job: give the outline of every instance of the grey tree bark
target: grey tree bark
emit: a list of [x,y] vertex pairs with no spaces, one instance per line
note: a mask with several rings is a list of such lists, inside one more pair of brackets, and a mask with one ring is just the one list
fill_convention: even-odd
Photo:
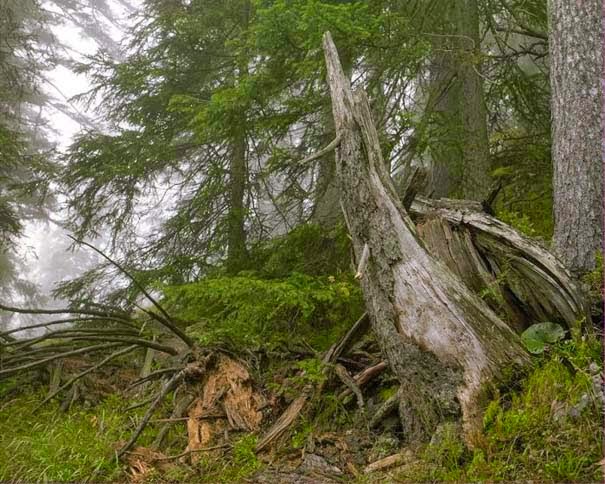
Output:
[[480,203],[460,200],[433,200],[417,197],[410,205],[409,212],[416,224],[418,233],[430,254],[441,261],[476,294],[481,294],[484,301],[518,334],[537,321],[555,321],[571,329],[580,329],[578,323],[589,318],[589,310],[581,291],[562,263],[537,241],[525,236],[486,213]]
[[601,148],[601,120],[602,90],[600,85],[603,65],[601,38],[603,2],[599,0],[549,0],[550,32],[549,42],[551,71],[553,187],[555,227],[553,241],[554,249],[571,271],[578,275],[594,269],[597,252],[602,248],[603,226],[603,164]]
[[414,225],[398,198],[384,164],[376,130],[372,121],[367,97],[360,91],[353,94],[340,65],[337,52],[330,35],[324,36],[324,48],[337,135],[341,140],[336,157],[337,174],[341,190],[341,205],[358,260],[366,248],[370,254],[361,278],[362,289],[374,332],[394,374],[398,377],[401,387],[400,414],[405,435],[409,441],[420,441],[429,437],[442,420],[457,418],[461,412],[466,439],[470,444],[481,427],[482,406],[488,385],[501,380],[505,368],[513,366],[522,367],[529,361],[517,335],[504,323],[443,264],[430,256],[418,239]]

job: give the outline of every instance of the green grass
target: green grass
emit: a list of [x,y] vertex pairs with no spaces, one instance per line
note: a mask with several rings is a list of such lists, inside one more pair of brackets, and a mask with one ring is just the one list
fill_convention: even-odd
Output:
[[[0,480],[20,480],[29,482],[56,481],[74,481],[79,482],[116,480],[123,471],[115,456],[118,442],[128,440],[134,427],[134,419],[141,413],[131,412],[127,414],[122,410],[127,403],[117,395],[112,395],[93,408],[86,409],[76,406],[68,412],[62,412],[57,403],[49,403],[37,408],[45,395],[44,389],[27,391],[11,399],[0,400]],[[147,430],[139,441],[144,444],[150,440],[151,434]],[[0,394],[6,393],[0,387]]]

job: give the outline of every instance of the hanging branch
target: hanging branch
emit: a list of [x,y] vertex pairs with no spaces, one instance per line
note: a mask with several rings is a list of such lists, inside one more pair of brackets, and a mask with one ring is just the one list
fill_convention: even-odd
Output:
[[112,336],[138,336],[138,333],[130,331],[125,331],[98,329],[79,329],[70,328],[52,331],[51,331],[40,336],[29,339],[17,340],[3,345],[4,348],[12,348],[16,351],[20,351],[24,349],[29,348],[43,341],[50,339],[64,338],[67,339],[79,336],[84,336],[88,335],[93,336],[97,335],[101,336],[105,334]]
[[146,376],[134,381],[129,385],[128,390],[131,390],[137,386],[170,373],[174,373],[182,369],[182,367],[169,367],[171,368],[166,368],[155,371]]
[[35,361],[31,363],[16,367],[0,370],[0,376],[10,375],[22,371],[27,370],[44,365],[54,360],[80,354],[122,346],[122,343],[111,342],[113,343],[100,344],[91,346],[88,346],[71,351],[64,352],[54,356]]
[[[102,331],[90,333],[74,331],[74,334],[57,332],[51,336],[46,335],[35,339],[32,341],[25,341],[22,346],[15,348],[15,355],[22,355],[21,351],[34,345],[44,340],[58,338],[73,341],[95,341],[122,342],[128,344],[135,344],[142,347],[155,349],[163,353],[169,354],[174,356],[178,355],[178,351],[173,347],[161,344],[140,338],[132,337],[137,336],[130,333],[122,333],[110,331],[102,332]],[[9,347],[9,345],[4,345],[4,347]],[[16,343],[22,343],[20,340]]]
[[333,151],[339,146],[341,140],[340,135],[337,135],[335,139],[334,139],[325,147],[319,151],[313,154],[299,162],[300,165],[305,165],[311,162],[316,160]]
[[[125,268],[120,264],[112,259],[96,247],[84,241],[78,240],[69,234],[68,237],[77,243],[90,248],[101,256],[117,268],[133,282],[133,283],[152,304],[159,310],[163,317],[158,315],[152,316],[160,323],[176,335],[191,349],[194,345],[194,341],[190,338],[173,322],[171,317],[168,313],[147,291],[141,283]],[[151,312],[144,311],[149,315]]]
[[179,355],[179,351],[173,347],[164,345],[147,340],[138,338],[125,338],[106,336],[84,336],[82,337],[73,337],[71,341],[93,341],[97,340],[102,341],[116,342],[124,344],[135,344],[144,347],[151,348],[170,355],[175,356]]
[[99,321],[97,322],[112,321],[131,328],[137,331],[140,330],[133,324],[127,322],[121,318],[107,317],[105,318],[71,318],[59,320],[55,320],[43,323],[34,324],[34,325],[23,326],[6,331],[0,333],[0,337],[5,338],[11,334],[28,330],[40,328],[54,325],[78,322],[92,322]]
[[131,320],[128,316],[123,313],[114,313],[83,309],[40,309],[20,308],[8,306],[0,303],[0,309],[9,312],[24,314],[38,314],[42,315],[61,314],[80,314],[102,318],[119,319],[129,323]]

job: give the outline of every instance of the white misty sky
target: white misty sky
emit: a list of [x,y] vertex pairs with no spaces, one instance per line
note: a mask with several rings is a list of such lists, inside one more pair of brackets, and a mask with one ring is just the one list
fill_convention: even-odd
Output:
[[[25,228],[22,247],[20,256],[24,262],[23,278],[38,284],[43,294],[48,294],[56,282],[76,276],[95,264],[97,257],[89,251],[78,250],[73,253],[67,250],[70,242],[66,235],[68,233],[53,222],[27,222]],[[83,114],[91,121],[95,120],[94,106],[90,111],[85,111],[83,107],[69,101],[73,96],[87,91],[91,87],[85,75],[75,73],[63,66],[58,66],[46,75],[48,81],[42,88],[52,98],[69,106],[70,110]],[[85,60],[83,56],[95,53],[99,47],[95,41],[83,35],[73,23],[67,21],[63,24],[53,27],[52,32],[63,47],[59,47],[61,55],[77,61]],[[65,150],[71,143],[75,135],[85,127],[53,106],[47,106],[46,114],[50,127],[55,132],[53,141],[61,151]],[[118,21],[123,25],[129,24],[126,10],[117,2],[109,3]],[[119,42],[124,38],[124,32],[118,28],[107,25],[107,31],[113,39]],[[48,2],[44,2],[47,9],[57,12],[59,8]],[[60,220],[64,217],[60,211],[53,214],[53,219]],[[139,1],[131,1],[134,6]]]

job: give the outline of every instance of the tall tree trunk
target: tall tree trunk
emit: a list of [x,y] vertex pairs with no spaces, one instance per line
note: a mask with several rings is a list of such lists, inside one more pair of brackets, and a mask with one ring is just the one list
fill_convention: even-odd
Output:
[[491,169],[487,128],[487,116],[479,60],[481,56],[477,0],[440,0],[428,12],[436,34],[432,40],[433,52],[426,118],[430,120],[431,133],[429,143],[432,166],[432,173],[429,190],[435,198],[458,196],[469,200],[484,201],[489,191]]
[[427,137],[431,166],[429,184],[427,190],[434,198],[454,197],[456,190],[460,188],[461,173],[463,168],[463,155],[461,147],[461,112],[459,104],[460,94],[460,79],[457,73],[459,65],[459,56],[455,54],[457,29],[455,23],[457,3],[450,0],[442,0],[433,4],[427,13],[435,34],[431,39],[433,52],[429,72],[430,80],[427,87],[428,93],[424,117],[429,120],[430,132]]
[[[430,150],[431,168],[430,182],[428,190],[433,198],[442,198],[452,196],[460,185],[460,176],[463,166],[463,155],[460,143],[460,126],[459,117],[460,113],[458,103],[460,86],[451,52],[440,52],[434,54],[431,66],[431,79],[427,107],[428,113],[433,125],[428,141]],[[439,37],[433,45],[444,45],[443,40]]]
[[550,51],[551,73],[553,185],[555,229],[553,241],[554,249],[573,273],[580,274],[595,269],[596,255],[602,246],[603,228],[603,165],[601,147],[601,117],[602,92],[600,84],[603,64],[601,38],[603,0],[550,0]]
[[464,164],[462,175],[462,194],[465,199],[481,201],[485,200],[488,194],[491,182],[490,174],[491,170],[487,126],[487,113],[485,103],[482,78],[480,72],[481,68],[479,60],[481,55],[479,26],[480,24],[477,0],[456,0],[457,7],[456,11],[457,15],[458,36],[461,46],[461,58],[458,71],[461,87],[459,102],[463,131],[462,147]]
[[506,367],[527,364],[528,358],[517,335],[441,263],[432,258],[418,241],[414,226],[398,198],[384,166],[377,133],[372,121],[367,98],[363,92],[353,94],[341,68],[336,50],[330,35],[326,34],[324,44],[336,129],[341,141],[337,154],[337,174],[341,189],[341,203],[356,255],[360,259],[364,249],[370,253],[361,281],[367,309],[380,346],[401,385],[400,413],[406,437],[412,442],[426,439],[443,419],[455,418],[462,411],[465,434],[470,443],[481,425],[481,404],[486,395],[486,385],[499,381]]
[[[232,121],[231,156],[229,170],[229,208],[227,224],[228,236],[227,266],[228,272],[235,273],[242,269],[246,261],[247,256],[245,223],[246,217],[245,197],[248,180],[248,174],[247,155],[248,151],[246,125],[246,113],[237,113],[233,114]],[[236,82],[242,82],[248,74],[249,53],[243,48],[238,57],[236,67]],[[245,33],[249,26],[252,13],[252,5],[250,0],[242,0],[241,11],[241,28]]]
[[[333,153],[328,153],[319,160],[319,168],[316,186],[316,190],[315,205],[312,218],[312,221],[325,228],[330,228],[335,226],[341,219],[341,212],[339,206],[340,195],[337,182],[335,175],[335,162]],[[323,138],[323,144],[326,145],[334,139],[335,133],[333,119],[329,111],[329,107],[326,107],[326,114],[322,116],[325,120],[326,132]]]

